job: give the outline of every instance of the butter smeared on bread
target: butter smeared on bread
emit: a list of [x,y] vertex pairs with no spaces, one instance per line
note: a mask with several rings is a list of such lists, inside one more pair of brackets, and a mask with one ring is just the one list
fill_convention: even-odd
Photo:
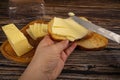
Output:
[[84,37],[88,34],[89,30],[88,30],[82,26],[80,25],[70,18],[66,19],[59,18],[55,17],[54,19],[49,22],[48,26],[48,30],[53,39],[58,40],[63,40],[67,39],[71,41],[74,41],[80,39]]

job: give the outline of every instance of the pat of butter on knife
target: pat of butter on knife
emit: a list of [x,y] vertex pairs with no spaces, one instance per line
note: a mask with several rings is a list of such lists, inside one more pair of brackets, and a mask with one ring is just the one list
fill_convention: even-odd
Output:
[[13,24],[9,24],[2,27],[2,28],[4,32],[7,37],[10,44],[14,51],[16,52],[17,56],[21,56],[28,52],[29,51],[33,48],[29,43],[27,39],[21,31]]

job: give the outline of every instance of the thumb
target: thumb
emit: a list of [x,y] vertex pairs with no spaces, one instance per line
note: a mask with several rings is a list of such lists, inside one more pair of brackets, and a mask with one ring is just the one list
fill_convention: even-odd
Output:
[[64,40],[64,41],[59,42],[54,45],[55,48],[57,52],[61,52],[65,49],[67,48],[69,41],[68,40]]

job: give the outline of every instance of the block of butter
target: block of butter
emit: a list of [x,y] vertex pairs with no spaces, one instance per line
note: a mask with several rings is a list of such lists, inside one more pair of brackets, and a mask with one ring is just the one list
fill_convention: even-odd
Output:
[[17,56],[21,56],[29,51],[33,48],[29,43],[27,39],[21,31],[13,24],[9,24],[2,27],[2,28],[4,32],[7,37],[10,44],[15,52],[16,52]]
[[[70,18],[64,19],[56,17],[54,17],[54,19],[49,22],[49,31],[51,34],[53,38],[58,38],[61,37],[65,39],[67,39],[71,41],[74,41],[80,39],[84,37],[88,34],[89,30],[85,28],[81,25],[80,25],[74,21]],[[54,34],[54,37],[53,36]]]

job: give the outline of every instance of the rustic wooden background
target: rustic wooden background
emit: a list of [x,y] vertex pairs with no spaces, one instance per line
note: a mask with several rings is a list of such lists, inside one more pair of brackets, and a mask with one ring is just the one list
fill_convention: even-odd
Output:
[[[57,80],[120,80],[120,45],[114,42],[109,40],[109,42],[108,46],[104,50],[98,51],[83,51],[76,49],[71,55],[67,61],[63,70],[61,74],[58,78]],[[92,21],[92,22],[105,28],[120,34],[120,0],[45,0],[46,4],[45,5],[45,9],[46,13],[45,20],[49,21],[48,20],[55,16],[62,17],[68,17],[67,14],[67,13],[71,11],[75,12],[77,16],[83,16],[87,18]],[[2,54],[0,54],[0,80],[17,80],[21,74],[25,69],[27,65],[24,65],[5,59]],[[8,14],[8,0],[3,0],[1,1],[0,2],[0,26],[10,23],[10,20]],[[0,46],[6,38],[1,29],[1,26],[0,29]],[[28,23],[27,20],[25,23],[21,24],[18,23],[20,22],[16,22],[20,28]]]

